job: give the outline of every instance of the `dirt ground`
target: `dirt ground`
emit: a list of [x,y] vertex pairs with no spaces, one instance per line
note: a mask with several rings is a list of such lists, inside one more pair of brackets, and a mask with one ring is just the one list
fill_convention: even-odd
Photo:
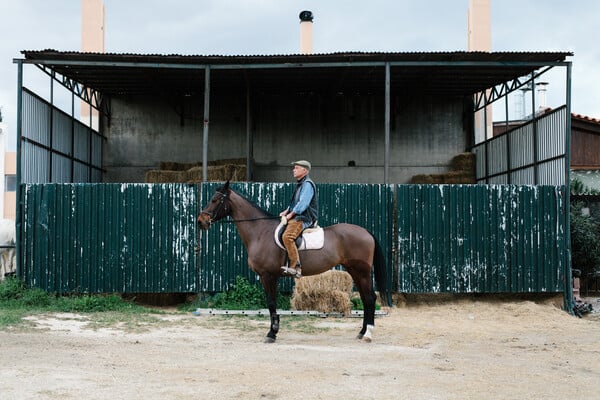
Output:
[[87,316],[68,314],[41,315],[30,319],[34,327],[3,330],[0,334],[1,383],[0,399],[356,399],[597,399],[600,377],[600,301],[589,299],[596,311],[581,319],[567,315],[551,302],[470,300],[441,302],[422,302],[392,308],[388,315],[377,317],[374,342],[368,343],[354,339],[361,325],[360,318],[330,318],[283,316],[281,329],[276,344],[263,344],[268,327],[267,317],[198,316],[171,313],[159,316],[161,321],[150,323],[144,329],[95,328]]

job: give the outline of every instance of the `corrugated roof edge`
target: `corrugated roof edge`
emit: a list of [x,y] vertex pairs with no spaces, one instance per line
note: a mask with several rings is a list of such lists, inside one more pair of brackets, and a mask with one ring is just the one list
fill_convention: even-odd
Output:
[[572,118],[574,118],[579,120],[596,124],[600,124],[600,119],[598,119],[584,115],[580,114],[572,113]]
[[68,60],[132,60],[150,62],[158,59],[171,62],[194,63],[205,62],[218,63],[243,62],[247,63],[268,61],[273,62],[279,60],[289,62],[295,60],[306,62],[310,60],[321,61],[355,62],[360,61],[488,61],[554,62],[565,61],[566,57],[573,56],[572,52],[477,52],[465,51],[441,52],[356,52],[358,51],[311,54],[249,55],[193,55],[171,54],[145,54],[82,52],[76,51],[60,51],[51,49],[43,50],[22,50],[21,52],[27,60],[49,60],[53,59]]

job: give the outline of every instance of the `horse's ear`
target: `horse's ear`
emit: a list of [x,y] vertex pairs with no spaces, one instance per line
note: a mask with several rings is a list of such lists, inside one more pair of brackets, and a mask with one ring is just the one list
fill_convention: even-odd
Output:
[[223,190],[228,190],[229,188],[229,183],[230,183],[228,179],[223,187]]

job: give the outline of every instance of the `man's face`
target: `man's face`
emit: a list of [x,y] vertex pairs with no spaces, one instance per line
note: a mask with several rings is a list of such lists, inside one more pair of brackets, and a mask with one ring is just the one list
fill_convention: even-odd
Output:
[[294,178],[298,180],[303,178],[308,172],[308,170],[307,169],[303,167],[298,165],[294,165],[293,172],[293,174]]

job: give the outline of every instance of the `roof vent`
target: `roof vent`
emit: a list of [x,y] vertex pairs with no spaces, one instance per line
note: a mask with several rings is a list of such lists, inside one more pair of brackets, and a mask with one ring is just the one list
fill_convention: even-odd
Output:
[[303,21],[312,22],[313,19],[313,15],[311,11],[305,10],[306,11],[302,11],[299,15],[300,20]]

